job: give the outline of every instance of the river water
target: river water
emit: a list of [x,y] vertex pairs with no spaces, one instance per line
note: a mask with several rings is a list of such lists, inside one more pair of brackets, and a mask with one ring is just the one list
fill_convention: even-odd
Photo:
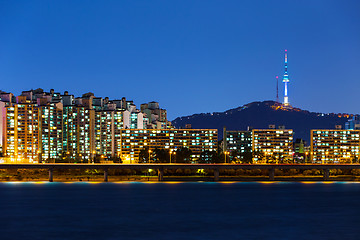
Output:
[[100,183],[12,183],[0,183],[0,239],[152,239],[343,239],[360,239],[360,183],[329,183],[263,182],[241,183]]

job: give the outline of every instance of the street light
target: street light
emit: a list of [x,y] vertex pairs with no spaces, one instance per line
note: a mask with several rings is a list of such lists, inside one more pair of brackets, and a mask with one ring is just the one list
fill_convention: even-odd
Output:
[[328,159],[328,152],[325,153],[326,157],[325,159],[327,164],[329,162]]
[[169,152],[170,158],[170,165],[171,163],[171,158],[173,150],[171,148]]
[[176,151],[175,151],[171,149],[169,152],[170,156],[170,165],[171,163],[171,158],[172,154],[176,155]]
[[225,165],[227,162],[226,155],[230,154],[228,153],[230,152],[226,151],[224,153],[224,159]]
[[152,151],[150,149],[148,150],[149,156],[148,163],[150,163],[150,155]]

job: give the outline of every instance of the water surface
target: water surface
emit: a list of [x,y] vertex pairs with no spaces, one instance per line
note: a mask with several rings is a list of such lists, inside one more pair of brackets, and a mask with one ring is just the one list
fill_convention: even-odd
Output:
[[83,183],[0,183],[0,213],[1,239],[198,239],[358,239],[360,232],[360,183],[265,183],[254,182],[252,183]]

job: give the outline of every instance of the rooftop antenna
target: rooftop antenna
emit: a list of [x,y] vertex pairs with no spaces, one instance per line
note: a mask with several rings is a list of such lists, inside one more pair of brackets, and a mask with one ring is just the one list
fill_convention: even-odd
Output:
[[276,103],[279,103],[278,87],[278,76],[276,76]]

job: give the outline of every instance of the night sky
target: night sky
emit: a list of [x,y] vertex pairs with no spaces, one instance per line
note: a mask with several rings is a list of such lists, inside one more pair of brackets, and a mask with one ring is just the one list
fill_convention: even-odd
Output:
[[[194,113],[222,111],[254,101],[275,100],[276,94],[275,76],[283,74],[284,49],[288,49],[289,71],[289,101],[294,106],[313,111],[360,113],[359,99],[360,75],[360,1],[237,1],[220,1],[199,0],[183,1],[10,1],[0,1],[0,89],[18,94],[23,90],[42,88],[47,91],[51,88],[61,92],[66,90],[76,95],[91,91],[97,96],[116,98],[125,97],[139,105],[144,102],[159,101],[161,106],[167,109],[169,120]],[[281,98],[283,95],[283,83],[279,86]]]

